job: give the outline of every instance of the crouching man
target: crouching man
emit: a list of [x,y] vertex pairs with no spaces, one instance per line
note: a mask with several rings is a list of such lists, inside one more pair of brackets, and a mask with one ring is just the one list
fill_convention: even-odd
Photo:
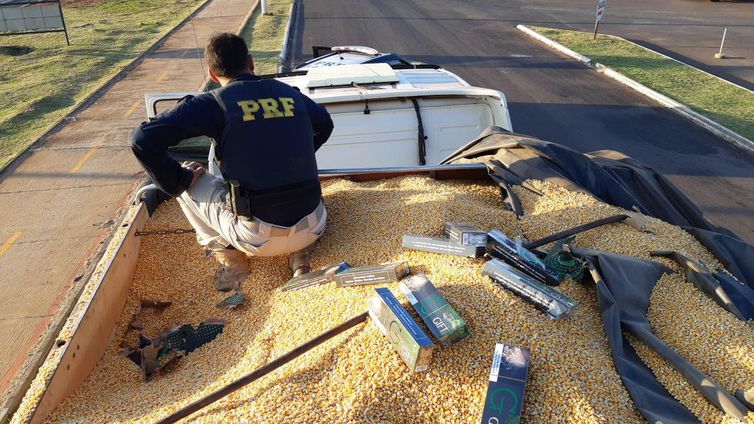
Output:
[[[333,129],[333,123],[327,111],[294,88],[273,79],[261,79],[255,76],[253,60],[243,39],[233,34],[214,34],[205,50],[210,77],[222,86],[217,90],[183,99],[172,109],[143,124],[133,132],[132,151],[153,181],[165,192],[177,197],[183,211],[196,232],[198,242],[220,262],[221,268],[216,272],[215,288],[225,291],[236,288],[250,273],[248,256],[274,256],[290,254],[289,264],[295,275],[308,271],[308,248],[324,233],[327,214],[321,196],[315,153],[328,139]],[[198,162],[180,164],[168,156],[167,150],[181,141],[195,136],[207,136],[213,139],[222,176],[209,175]]]

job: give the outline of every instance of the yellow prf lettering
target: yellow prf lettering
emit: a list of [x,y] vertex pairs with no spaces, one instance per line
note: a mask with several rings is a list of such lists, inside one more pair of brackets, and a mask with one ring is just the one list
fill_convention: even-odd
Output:
[[294,102],[293,98],[287,97],[281,97],[279,100],[282,105],[285,117],[293,117],[294,115]]
[[265,119],[278,118],[286,116],[279,110],[279,105],[277,101],[273,98],[262,98],[257,100],[262,108],[264,112],[263,117]]
[[260,104],[253,100],[246,101],[239,101],[238,104],[242,109],[244,113],[243,117],[243,121],[251,121],[255,120],[255,114],[258,110],[259,112]]

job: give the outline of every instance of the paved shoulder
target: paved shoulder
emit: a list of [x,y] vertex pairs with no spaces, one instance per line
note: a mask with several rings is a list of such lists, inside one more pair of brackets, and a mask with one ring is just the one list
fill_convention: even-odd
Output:
[[8,395],[11,384],[22,377],[18,372],[40,352],[30,352],[41,340],[55,335],[48,334],[73,291],[82,284],[104,241],[121,216],[121,208],[125,206],[143,175],[130,150],[130,132],[144,117],[144,94],[149,92],[192,91],[199,87],[204,78],[201,56],[203,44],[214,31],[237,31],[255,0],[214,0],[192,20],[201,23],[185,25],[171,36],[154,52],[148,55],[129,74],[100,94],[96,101],[72,118],[24,160],[3,174],[0,185],[0,273],[3,277],[0,285],[3,295],[0,299],[0,392]]

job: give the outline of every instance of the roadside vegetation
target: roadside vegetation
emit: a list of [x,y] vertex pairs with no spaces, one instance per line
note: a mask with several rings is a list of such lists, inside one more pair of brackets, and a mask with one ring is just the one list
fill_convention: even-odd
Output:
[[[241,31],[240,36],[246,40],[255,63],[255,74],[260,75],[277,73],[278,58],[282,48],[292,0],[270,0],[269,9],[271,16],[264,16],[261,12],[261,6],[256,8],[249,20]],[[208,137],[197,137],[182,141],[179,146],[173,148],[173,151],[190,152],[199,150],[205,156],[211,142]],[[208,91],[220,87],[217,83],[210,81],[204,89]]]
[[292,0],[270,0],[270,7],[273,16],[261,16],[261,7],[256,10],[249,22],[240,35],[249,42],[251,53],[255,60],[256,74],[269,74],[277,72],[278,59],[284,40]]
[[605,35],[599,35],[596,40],[592,40],[592,33],[537,27],[533,27],[536,31],[595,61],[611,68],[687,106],[697,112],[716,121],[747,138],[754,140],[754,92],[735,86],[699,70],[690,67],[617,37]]
[[[277,72],[278,58],[282,48],[292,0],[271,0],[269,6],[270,16],[264,16],[261,12],[261,6],[256,9],[242,30],[240,36],[246,40],[255,63],[255,71],[256,75],[272,74]],[[219,87],[216,83],[210,82],[205,90],[209,90]]]
[[72,46],[67,46],[63,33],[40,34],[0,37],[0,148],[0,170],[87,96],[96,90],[152,44],[202,4],[203,0],[64,0],[62,4]]

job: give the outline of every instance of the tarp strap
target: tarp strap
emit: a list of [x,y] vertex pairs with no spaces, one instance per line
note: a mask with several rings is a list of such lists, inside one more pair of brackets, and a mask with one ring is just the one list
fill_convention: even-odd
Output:
[[500,187],[502,201],[507,210],[513,211],[515,215],[519,218],[524,215],[523,207],[518,196],[512,189],[511,184],[516,185],[516,182],[511,182],[509,178],[512,174],[502,166],[503,165],[496,161],[484,162],[487,167],[490,178],[496,182]]
[[410,98],[412,103],[417,117],[418,127],[418,150],[419,156],[418,160],[420,165],[426,165],[426,138],[423,125],[423,121],[421,115],[420,108],[417,100],[414,97]]

